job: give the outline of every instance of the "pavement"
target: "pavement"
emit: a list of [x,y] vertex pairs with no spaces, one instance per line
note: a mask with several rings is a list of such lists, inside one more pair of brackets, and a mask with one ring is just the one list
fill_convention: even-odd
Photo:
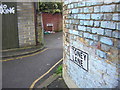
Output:
[[[40,81],[38,82],[39,84],[34,87],[35,89],[35,90],[39,89],[46,90],[53,88],[57,88],[62,89],[63,88],[68,90],[69,89],[65,83],[62,77],[62,73],[59,73],[59,74],[55,72],[51,72],[53,73],[49,73],[52,75],[49,75],[49,77],[43,81],[41,83]],[[57,69],[58,65],[57,67],[54,68]],[[54,69],[54,71],[55,71],[55,70]]]
[[59,88],[59,89],[63,88],[69,90],[69,89],[65,83],[61,75],[54,74],[52,75],[41,84],[35,89],[37,89],[41,88],[43,90],[47,90],[51,88]]
[[5,50],[2,51],[2,57],[1,58],[3,59],[15,57],[26,55],[34,53],[39,51],[43,49],[45,47],[42,45],[37,45],[39,46],[34,46],[22,48],[18,48]]
[[[37,79],[45,73],[56,63],[63,57],[63,53],[62,38],[62,32],[60,32],[53,34],[49,34],[45,35],[45,48],[40,47],[34,48],[24,49],[18,50],[8,51],[8,53],[4,54],[4,58],[1,60],[3,60],[2,65],[2,87],[5,88],[30,88],[31,84]],[[36,88],[40,85],[47,79],[52,75],[53,75],[54,71],[57,67],[56,66],[54,69],[38,82],[35,85]],[[63,62],[59,63],[62,64],[62,63]],[[58,66],[60,64],[56,65]],[[21,52],[22,54],[19,53]],[[24,51],[24,55],[23,53]],[[52,87],[54,87],[53,85]]]
[[58,77],[51,83],[46,87],[49,88],[61,88],[59,89],[64,88],[67,90],[69,90],[69,89],[65,83],[62,77],[60,76]]

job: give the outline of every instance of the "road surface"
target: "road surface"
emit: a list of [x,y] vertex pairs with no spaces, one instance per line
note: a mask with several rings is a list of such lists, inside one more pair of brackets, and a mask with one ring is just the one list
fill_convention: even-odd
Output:
[[45,35],[45,47],[49,48],[45,51],[36,55],[23,58],[15,60],[7,61],[2,63],[2,75],[3,83],[2,81],[3,88],[29,88],[30,86],[33,82],[35,80],[41,76],[42,75],[49,70],[50,66],[51,67],[62,58],[63,54],[61,53],[63,52],[62,47],[62,32],[57,32],[59,33]]

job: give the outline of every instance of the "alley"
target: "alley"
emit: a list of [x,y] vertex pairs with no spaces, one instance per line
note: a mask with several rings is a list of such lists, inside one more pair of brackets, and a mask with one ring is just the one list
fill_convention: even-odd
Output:
[[2,65],[3,71],[2,75],[3,81],[3,88],[29,88],[33,81],[35,80],[49,70],[50,66],[51,67],[62,58],[62,32],[60,32],[53,34],[49,34],[45,35],[45,48],[49,48],[47,49],[43,52],[40,53],[33,56],[23,58],[15,60],[5,62],[4,61]]

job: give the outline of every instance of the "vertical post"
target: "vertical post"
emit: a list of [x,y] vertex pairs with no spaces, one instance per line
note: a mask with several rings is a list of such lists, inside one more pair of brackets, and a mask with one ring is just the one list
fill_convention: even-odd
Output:
[[34,17],[35,29],[35,35],[36,41],[36,45],[38,45],[38,42],[37,37],[38,39],[37,30],[37,16],[36,7],[36,3],[34,1],[33,5],[34,3]]
[[41,1],[38,0],[37,8],[39,12],[39,2]]
[[42,32],[42,42],[44,45],[44,29],[42,16],[42,11],[40,14],[41,20]]
[[[0,15],[0,60],[2,60],[2,15]],[[2,62],[0,62],[0,89],[2,90]]]

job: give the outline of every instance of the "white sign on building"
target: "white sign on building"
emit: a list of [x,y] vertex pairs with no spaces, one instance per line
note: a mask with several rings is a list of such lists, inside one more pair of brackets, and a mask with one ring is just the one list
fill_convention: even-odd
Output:
[[85,70],[88,71],[88,54],[87,53],[72,46],[71,48],[70,46],[70,60],[72,61],[79,66]]

